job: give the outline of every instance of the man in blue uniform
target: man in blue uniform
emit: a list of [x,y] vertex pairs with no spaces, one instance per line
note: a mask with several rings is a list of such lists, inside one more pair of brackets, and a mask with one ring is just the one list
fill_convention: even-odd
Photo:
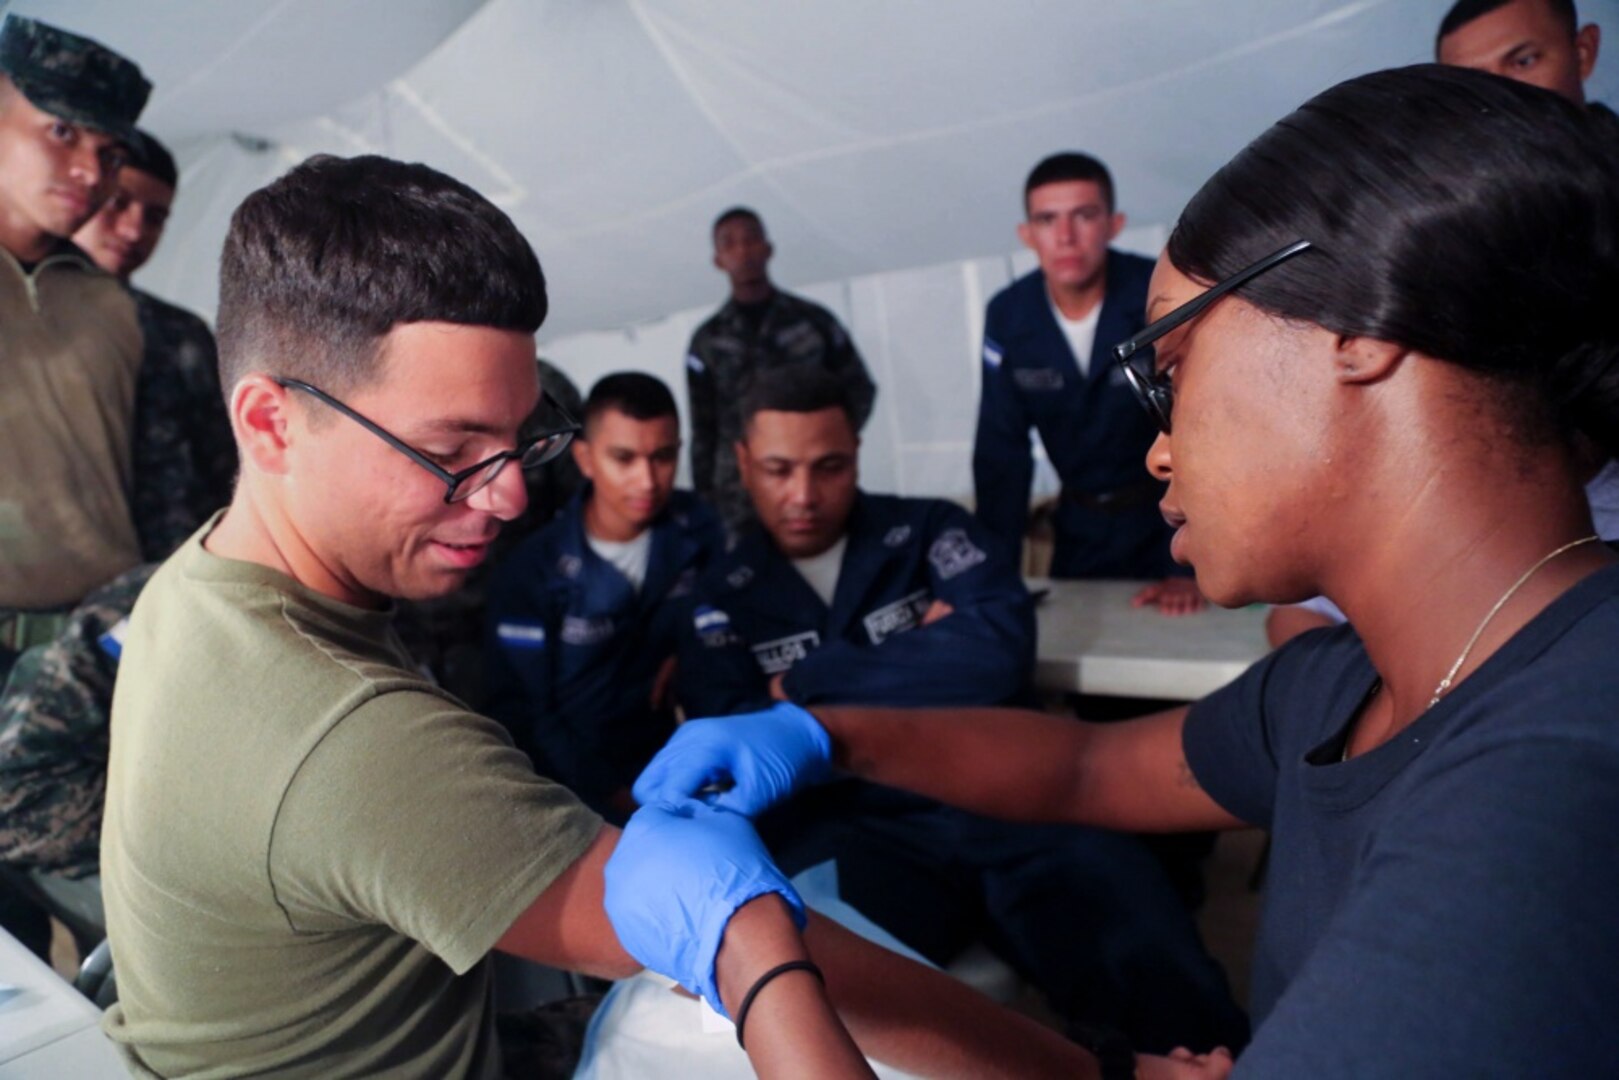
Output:
[[[1035,637],[1033,606],[1010,554],[962,509],[944,501],[864,494],[858,490],[856,416],[837,380],[812,368],[761,373],[742,402],[743,439],[734,449],[760,524],[703,573],[680,656],[681,701],[690,717],[759,708],[774,698],[805,704],[863,703],[907,706],[996,704],[1018,697],[1032,668]],[[849,780],[818,789],[760,820],[761,833],[789,873],[833,857],[843,898],[934,962],[946,963],[974,940],[983,940],[1039,989],[1065,1019],[1123,1027],[1140,1046],[1241,1044],[1246,1024],[1161,869],[1136,839],[1097,830],[1017,825],[982,818],[886,788]]]
[[690,493],[673,490],[680,445],[678,414],[669,388],[649,374],[618,373],[598,381],[585,404],[583,435],[574,443],[574,457],[588,483],[550,525],[526,539],[499,568],[491,585],[488,617],[490,710],[533,757],[538,771],[567,785],[597,811],[621,823],[634,808],[627,788],[674,728],[671,682],[679,626],[686,623],[695,576],[723,542],[717,516]]
[[1169,614],[1197,609],[1202,602],[1190,578],[1177,575],[1168,548],[1170,532],[1157,509],[1163,486],[1148,475],[1143,459],[1156,434],[1109,355],[1112,346],[1142,328],[1152,260],[1108,248],[1126,221],[1116,210],[1111,174],[1099,160],[1081,153],[1061,153],[1045,159],[1031,172],[1025,186],[1026,220],[1017,227],[1020,240],[1038,255],[1040,268],[1017,280],[990,300],[985,323],[983,386],[973,459],[978,518],[1004,543],[1020,551],[1026,527],[1033,469],[1029,432],[1034,427],[1064,486],[1056,511],[1052,577],[1168,578],[1137,599],[1156,603]]

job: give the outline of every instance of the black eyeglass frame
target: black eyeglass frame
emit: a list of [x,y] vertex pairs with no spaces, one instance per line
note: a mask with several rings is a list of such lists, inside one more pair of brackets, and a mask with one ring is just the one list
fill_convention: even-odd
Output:
[[[520,440],[514,449],[499,452],[467,468],[453,473],[436,463],[428,456],[335,397],[313,385],[295,378],[272,376],[273,381],[281,387],[301,390],[356,422],[446,484],[445,504],[450,504],[464,500],[491,484],[504,467],[504,461],[516,460],[523,469],[535,468],[558,457],[584,428],[560,404],[552,400],[552,406],[565,422],[561,427],[550,429]],[[487,477],[457,497],[461,486],[485,470],[490,470]],[[529,452],[547,440],[556,440],[534,460],[524,461]]]
[[1156,320],[1113,348],[1114,359],[1122,366],[1128,381],[1144,408],[1148,411],[1163,433],[1170,434],[1173,399],[1173,386],[1169,372],[1156,372],[1156,351],[1154,342],[1196,317],[1218,300],[1264,272],[1313,247],[1310,241],[1300,239],[1274,252],[1216,284],[1208,290]]

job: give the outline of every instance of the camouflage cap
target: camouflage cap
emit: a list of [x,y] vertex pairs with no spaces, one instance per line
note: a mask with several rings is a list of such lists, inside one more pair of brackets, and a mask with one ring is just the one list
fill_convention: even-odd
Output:
[[7,16],[0,30],[0,69],[35,107],[68,121],[80,124],[126,139],[132,135],[136,121],[152,88],[134,63],[94,41],[35,20],[13,14]]

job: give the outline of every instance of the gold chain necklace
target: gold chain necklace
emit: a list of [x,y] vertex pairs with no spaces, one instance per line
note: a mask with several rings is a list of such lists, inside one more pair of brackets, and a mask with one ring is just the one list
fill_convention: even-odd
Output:
[[1484,631],[1493,619],[1516,592],[1534,576],[1541,568],[1560,555],[1581,545],[1597,541],[1599,536],[1592,534],[1560,546],[1543,557],[1527,570],[1500,598],[1485,616],[1473,633],[1460,654],[1437,686],[1426,709],[1432,709],[1449,689],[1455,677]]
[[[1600,539],[1595,533],[1558,547],[1540,559],[1520,576],[1496,602],[1479,624],[1454,662],[1436,687],[1425,711],[1432,709],[1450,689],[1456,676],[1484,631],[1493,619],[1517,591],[1524,585],[1542,568],[1554,559],[1572,549]],[[1364,708],[1375,699],[1383,684],[1380,676],[1367,696]],[[1345,739],[1342,761],[1349,760],[1353,733],[1353,729]]]

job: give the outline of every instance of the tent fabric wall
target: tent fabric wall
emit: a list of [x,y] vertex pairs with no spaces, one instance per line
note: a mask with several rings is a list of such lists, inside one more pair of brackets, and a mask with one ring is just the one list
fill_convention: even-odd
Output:
[[[949,498],[971,505],[971,454],[982,370],[981,351],[984,306],[994,293],[1036,265],[1032,253],[1021,249],[998,257],[956,261],[811,286],[798,291],[830,309],[847,326],[879,387],[877,406],[862,438],[861,480],[868,489]],[[684,359],[691,334],[724,298],[723,279],[711,269],[712,303],[619,331],[584,332],[545,342],[541,351],[587,390],[597,378],[616,370],[644,370],[667,380],[684,402]],[[1129,228],[1118,240],[1120,249],[1155,254],[1168,237],[1165,227]],[[1037,497],[1056,493],[1057,481],[1035,440]],[[680,481],[689,481],[689,461],[681,461]]]
[[[723,207],[745,202],[762,212],[777,247],[776,280],[824,301],[850,325],[883,388],[863,464],[872,486],[964,496],[982,304],[1006,279],[1023,178],[1034,161],[1057,148],[1089,149],[1111,165],[1140,250],[1154,252],[1182,205],[1209,173],[1266,126],[1321,89],[1359,72],[1431,59],[1434,29],[1450,0],[1154,0],[1153,4],[1089,0],[506,0],[15,0],[11,8],[87,33],[139,60],[157,86],[143,121],[174,147],[184,178],[167,237],[139,284],[211,317],[217,300],[217,252],[239,199],[312,153],[379,153],[426,162],[471,183],[508,211],[538,250],[552,289],[552,315],[540,344],[587,384],[597,371],[643,366],[675,381],[690,327],[724,292],[709,262],[709,224]],[[1608,26],[1609,43],[1588,88],[1594,98],[1619,101],[1619,3],[1581,0],[1582,15]]]

